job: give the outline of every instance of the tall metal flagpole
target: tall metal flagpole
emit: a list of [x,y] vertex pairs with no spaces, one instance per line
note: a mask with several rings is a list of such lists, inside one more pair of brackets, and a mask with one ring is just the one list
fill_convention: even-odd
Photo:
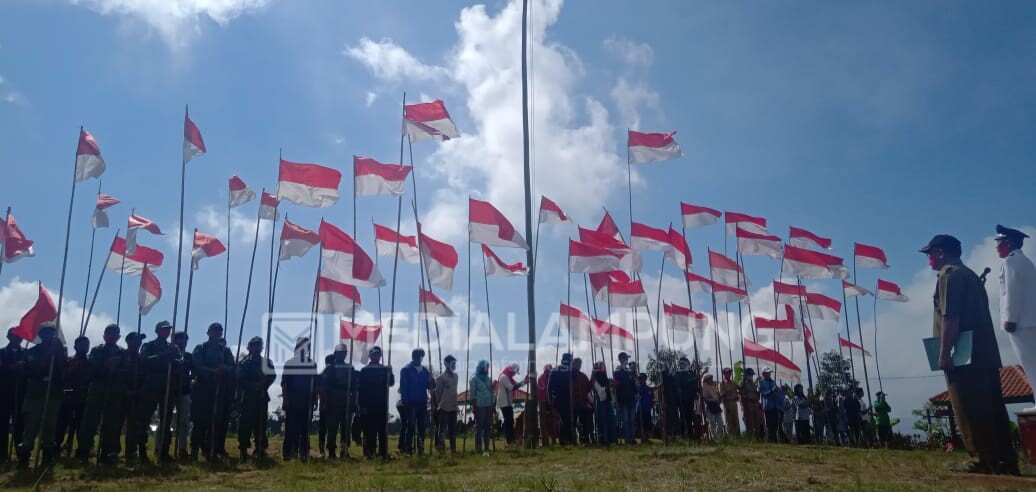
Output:
[[[262,210],[261,205],[258,208],[255,233],[253,243],[253,249],[251,257],[248,277],[246,285],[245,299],[241,317],[241,321],[239,329],[236,353],[234,358],[235,362],[239,361],[246,316],[249,304],[251,287],[255,263],[255,259],[258,245],[259,232],[261,224],[261,214]],[[261,193],[266,193],[264,188]],[[228,239],[229,237],[229,228],[228,230]]]
[[[89,288],[92,271],[92,262],[95,248],[96,226],[95,228],[92,223],[91,231],[91,235],[88,260],[88,266],[83,301],[81,306],[85,306],[89,293]],[[84,333],[85,311],[81,311],[80,329],[80,333]],[[101,186],[101,180],[98,178],[98,197],[100,196]]]
[[[173,330],[176,330],[182,266],[183,248],[183,230],[184,222],[183,218],[184,212],[185,180],[186,160],[182,158],[180,195],[179,214],[179,219],[177,257],[177,268],[174,292],[173,314],[172,319]],[[189,114],[188,108],[185,104],[185,119]]]
[[[71,223],[74,200],[77,180],[76,179],[76,158],[74,158],[73,175],[72,185],[69,202],[66,226],[66,233],[63,257],[59,287],[59,293],[57,305],[58,312],[60,313],[62,307],[64,286],[66,273],[69,247]],[[61,316],[59,315],[56,320],[56,331],[61,334]],[[78,139],[77,141],[76,152],[73,157],[77,157],[78,151]],[[83,128],[81,125],[80,130],[82,136]],[[7,224],[5,221],[5,231]]]
[[[396,234],[395,251],[393,256],[392,283],[390,294],[390,312],[388,336],[387,357],[387,365],[391,367],[392,347],[393,334],[394,332],[395,305],[397,286],[397,276],[399,249],[399,241],[402,207],[402,195],[397,198],[397,218],[395,230]],[[403,162],[405,131],[400,135],[399,155],[400,153],[399,162],[401,166]],[[404,91],[403,96],[403,106],[402,117],[405,118],[406,94]],[[387,399],[385,408],[389,407]],[[414,171],[411,167],[411,175]]]
[[[528,18],[529,4],[528,0],[523,0],[522,28],[522,90],[523,112],[523,169],[525,200],[525,227],[526,237],[531,237],[533,233],[532,226],[532,202],[530,156],[530,131],[527,51],[528,47]],[[527,284],[527,295],[529,350],[528,358],[529,364],[527,375],[534,378],[536,365],[536,326],[535,303],[535,279],[536,273],[534,251],[530,248],[527,252],[527,263],[531,266],[526,280]],[[525,419],[526,447],[533,449],[536,444],[535,438],[538,434],[538,407],[536,391],[530,391],[530,404],[526,410],[528,418]]]

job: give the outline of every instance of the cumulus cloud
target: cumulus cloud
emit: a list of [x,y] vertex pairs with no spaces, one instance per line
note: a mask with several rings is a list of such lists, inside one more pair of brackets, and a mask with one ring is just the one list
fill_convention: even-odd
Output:
[[620,62],[623,68],[623,74],[618,77],[609,94],[618,111],[624,125],[631,128],[640,128],[642,111],[650,111],[660,114],[660,98],[658,93],[650,88],[641,80],[648,69],[652,66],[654,53],[650,45],[644,43],[640,43],[621,37],[612,36],[603,41],[603,47],[610,56]]
[[637,68],[635,67],[648,68],[653,64],[653,58],[654,54],[651,46],[645,43],[640,43],[632,41],[623,37],[614,36],[605,39],[602,44],[606,52],[630,68]]
[[[446,75],[443,67],[425,64],[418,60],[406,50],[396,44],[390,39],[383,39],[377,42],[363,36],[356,45],[346,47],[343,51],[343,55],[355,59],[370,69],[375,77],[385,80],[398,82],[404,80],[419,82],[437,79]],[[368,106],[372,101],[371,92],[368,92]]]
[[[13,277],[6,286],[0,287],[0,327],[9,328],[17,325],[23,316],[36,302],[38,298],[38,283],[31,281],[24,281],[18,277]],[[79,334],[80,327],[85,317],[84,306],[67,296],[63,299],[60,313],[63,336],[69,345]],[[85,333],[91,340],[93,344],[99,343],[105,326],[114,322],[114,318],[108,314],[95,309],[92,313]],[[58,299],[58,293],[44,286],[56,303]]]
[[[200,231],[217,236],[222,239],[226,239],[228,219],[225,209],[220,209],[212,205],[205,205],[195,213],[195,221]],[[256,226],[256,219],[254,215],[246,215],[235,208],[231,209],[229,217],[230,229],[230,238],[233,244],[251,244],[255,240]],[[261,220],[259,230],[259,241],[269,237],[271,233],[272,222],[268,220]]]
[[10,88],[10,84],[7,84],[8,80],[2,75],[0,75],[0,94],[2,94],[2,100],[7,103],[12,104],[26,104],[28,101],[24,94],[17,90]]

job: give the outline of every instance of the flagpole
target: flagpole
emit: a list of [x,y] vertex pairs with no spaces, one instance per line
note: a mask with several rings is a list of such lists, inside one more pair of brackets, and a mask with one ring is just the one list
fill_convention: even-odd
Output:
[[[843,284],[843,307],[845,315],[846,340],[851,340],[850,329],[850,320],[848,304],[844,286]],[[848,346],[849,358],[852,380],[852,384],[856,384],[856,376],[854,364],[854,358],[851,347]],[[839,343],[839,354],[842,355],[842,350],[841,343]]]
[[[188,277],[188,281],[186,299],[186,304],[184,320],[184,327],[183,331],[189,336],[188,330],[189,324],[189,320],[192,292],[194,271],[193,260],[192,261],[192,266]],[[196,237],[197,229],[195,228],[193,237]]]
[[[493,335],[494,333],[491,312],[491,306],[488,285],[488,273],[485,258],[485,254],[482,254],[482,259],[484,278],[484,284],[486,300],[486,307],[488,322],[488,328],[490,344],[489,350],[490,366],[492,369],[493,363]],[[491,440],[495,452],[495,443],[496,439],[495,434],[491,433]],[[495,409],[493,412],[493,426],[495,429],[496,414]]]
[[[87,278],[86,278],[84,295],[82,305],[85,306],[89,293],[90,280],[92,273],[92,263],[95,247],[96,227],[91,227],[91,235],[88,260]],[[85,311],[81,311],[80,329],[80,333],[84,333]],[[98,178],[98,198],[100,197],[101,185],[101,180]]]
[[[809,354],[806,351],[805,346],[809,343],[809,339],[806,337],[805,330],[806,317],[808,317],[810,329],[812,331],[813,322],[812,317],[801,296],[799,295],[800,319],[803,324],[803,333],[805,362],[807,370],[808,381],[810,392],[813,388],[813,380]],[[796,280],[800,291],[804,290],[803,289],[801,281],[801,277],[797,275]],[[792,344],[792,355],[794,352],[794,347]],[[776,316],[776,307],[775,309],[775,318]],[[805,315],[802,314],[804,310]]]
[[[588,277],[584,272],[584,291],[586,298],[586,302],[588,313],[592,312],[595,319],[597,317],[596,312],[596,306],[594,301],[593,309],[591,312],[590,289],[588,283]],[[593,339],[594,337],[592,331],[593,329],[591,325],[591,331],[589,343],[590,345],[590,357],[591,363],[596,362],[595,358],[594,349]]]
[[[184,211],[185,181],[186,163],[186,159],[182,159],[181,174],[179,217],[177,257],[177,268],[175,285],[172,323],[174,332],[177,323],[178,305],[179,299],[182,264],[183,231],[184,221],[183,217]],[[189,109],[185,104],[185,121],[189,114]]]
[[[120,272],[119,286],[117,302],[116,319],[116,325],[120,324],[121,320],[121,308],[125,267],[125,262],[126,256],[129,254],[128,247],[124,250],[121,261]],[[131,209],[131,217],[133,216],[135,209]]]
[[[753,311],[752,313],[750,294],[746,295],[746,303],[750,321],[751,329],[753,337],[753,342],[758,343],[757,332],[755,325]],[[748,284],[747,277],[744,272],[743,258],[739,251],[739,246],[738,244],[737,259],[741,270],[739,273],[739,289],[740,287],[740,279],[744,279],[744,286],[747,294],[749,289]],[[756,368],[759,372],[759,359],[756,357]],[[739,314],[740,312],[740,302],[739,304]]]
[[[874,361],[876,368],[877,376],[879,384],[879,391],[883,392],[883,388],[878,355],[877,336],[878,332],[877,317],[877,295],[874,296],[873,311],[874,339],[874,344],[873,348],[874,354]],[[861,338],[862,340],[862,333]]]
[[[229,305],[229,283],[230,277],[231,245],[231,216],[230,197],[228,194],[227,207],[227,224],[226,247],[225,276],[224,316],[223,328],[228,329]],[[238,348],[238,356],[240,349],[240,345]],[[240,336],[239,338],[239,346],[240,344]],[[235,361],[238,359],[235,356]]]
[[[96,301],[100,286],[107,268],[102,268],[95,287],[93,296],[83,324],[80,332],[80,336],[83,336],[91,318],[93,309]],[[112,252],[110,247],[104,264],[107,265],[107,264]],[[115,241],[118,237],[119,231],[117,228],[112,244],[114,246]]]
[[[76,171],[78,156],[78,139],[77,144],[73,169],[73,179],[69,202],[66,226],[66,232],[63,257],[59,287],[59,293],[57,307],[59,314],[56,320],[56,331],[61,334],[61,318],[60,313],[62,308],[63,296],[68,256],[72,215],[77,179]],[[80,135],[84,134],[82,125],[80,128]],[[8,225],[5,221],[5,230]]]
[[0,238],[4,241],[0,242],[4,249],[0,249],[0,273],[2,273],[3,266],[6,262],[6,252],[5,254],[8,231],[8,225],[10,221],[11,212],[11,208],[9,205],[6,210],[5,217],[2,230],[3,234]]
[[[276,289],[276,278],[279,271],[280,261],[278,260],[275,269],[273,264],[274,256],[274,239],[276,236],[276,231],[277,213],[275,212],[272,222],[271,231],[270,266],[270,282],[268,286],[268,307],[266,315],[267,321],[266,339],[264,345],[265,354],[263,365],[265,371],[269,363],[270,340],[272,333],[272,324],[273,318],[274,300]],[[265,452],[265,445],[268,444],[268,418],[269,408],[267,406],[263,408],[262,426],[263,424],[262,436],[264,443],[263,451]],[[260,195],[260,209],[262,207]]]
[[[313,364],[314,376],[310,378],[310,386],[307,401],[307,415],[305,423],[307,448],[310,438],[310,425],[312,421],[313,411],[313,407],[312,402],[315,389],[317,363],[313,356],[313,350],[316,326],[319,307],[319,280],[321,276],[322,262],[323,241],[321,237],[319,248],[317,274],[314,282],[310,331],[308,352],[310,361]],[[325,220],[321,217],[321,226]]]
[[[868,402],[872,402],[871,389],[870,389],[868,372],[865,349],[863,341],[862,326],[860,319],[860,314],[858,296],[854,296],[855,300],[856,315],[857,319],[858,335],[862,356],[863,354],[862,360],[864,372],[865,385],[867,393]],[[856,260],[856,256],[854,253],[853,260],[853,280],[855,284],[857,281]]]
[[[258,244],[259,233],[261,224],[261,215],[262,209],[261,204],[258,208],[255,232],[253,243],[253,249],[251,257],[248,278],[246,285],[245,299],[241,317],[241,321],[239,330],[237,347],[235,357],[235,364],[240,358],[241,346],[243,339],[243,331],[250,298],[250,294],[255,263],[255,260]],[[265,194],[265,187],[261,192]],[[229,228],[228,230],[228,240],[229,238]]]
[[[470,392],[470,348],[471,344],[470,339],[471,325],[471,242],[469,237],[467,244],[467,295],[466,334],[465,363],[465,386],[467,394],[469,400],[473,401]],[[469,403],[465,408],[462,418],[463,422],[467,422],[467,411],[471,406]],[[466,452],[467,433],[465,431],[462,446],[462,452]],[[468,221],[470,225],[470,206]]]
[[[528,47],[528,16],[529,4],[528,0],[523,0],[522,26],[522,88],[523,110],[523,170],[525,201],[525,228],[526,236],[532,236],[532,205],[530,153],[530,130],[528,77],[528,59],[526,55]],[[527,279],[527,307],[529,347],[529,368],[526,375],[535,375],[536,361],[535,271],[535,259],[533,250],[527,250],[526,255],[530,267]],[[530,391],[530,405],[527,411],[528,417],[525,424],[526,436],[526,447],[535,448],[535,438],[537,434],[538,418],[537,398],[536,391]]]

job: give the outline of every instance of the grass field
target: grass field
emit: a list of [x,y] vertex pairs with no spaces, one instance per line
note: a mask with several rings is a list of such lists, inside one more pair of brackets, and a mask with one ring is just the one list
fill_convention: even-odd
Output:
[[740,442],[720,445],[666,445],[657,444],[595,449],[503,450],[499,442],[497,452],[488,457],[467,454],[453,457],[400,458],[388,463],[361,460],[346,462],[315,459],[307,463],[282,463],[278,459],[262,465],[239,464],[235,461],[220,465],[198,464],[158,466],[145,466],[140,469],[85,467],[63,464],[46,473],[5,471],[0,480],[5,489],[40,487],[47,490],[162,490],[265,489],[292,490],[405,490],[418,491],[499,490],[551,491],[556,490],[799,490],[803,489],[930,490],[1036,490],[1036,474],[1031,467],[1025,469],[1026,476],[1020,478],[973,475],[949,472],[946,465],[966,460],[966,455],[926,451],[863,450],[814,446],[770,445]]

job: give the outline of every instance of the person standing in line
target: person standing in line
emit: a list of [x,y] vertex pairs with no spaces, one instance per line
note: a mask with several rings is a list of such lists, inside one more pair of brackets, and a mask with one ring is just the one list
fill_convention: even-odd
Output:
[[494,400],[491,380],[489,376],[489,363],[485,360],[481,360],[477,365],[475,373],[469,383],[469,396],[475,419],[475,431],[474,442],[476,455],[480,453],[484,456],[489,456],[490,442],[492,435],[492,418],[494,411]]
[[1030,237],[1019,230],[996,225],[996,247],[999,257],[1003,259],[1000,274],[1000,318],[1003,330],[1007,333],[1015,354],[1018,358],[1031,387],[1036,388],[1036,265],[1021,251],[1025,239]]
[[537,378],[537,394],[538,414],[540,430],[540,445],[545,448],[552,446],[557,439],[556,421],[556,417],[552,403],[549,397],[548,385],[553,366],[550,364],[545,364],[543,371]]
[[326,366],[323,372],[324,395],[327,399],[326,404],[322,403],[321,412],[327,411],[327,421],[326,433],[327,457],[331,459],[338,458],[337,449],[341,445],[341,459],[350,459],[349,449],[351,441],[351,422],[356,403],[358,376],[351,363],[347,360],[348,350],[348,345],[340,342],[335,348],[332,358],[331,363]]
[[417,348],[412,351],[412,361],[401,369],[400,378],[400,385],[401,399],[406,407],[409,414],[409,425],[407,442],[403,443],[403,453],[410,455],[414,454],[416,440],[416,451],[418,455],[424,455],[424,444],[425,434],[429,421],[428,401],[429,397],[429,390],[435,388],[430,371],[422,364],[425,353],[424,349]]
[[798,444],[802,445],[812,443],[810,424],[810,420],[812,413],[810,400],[806,397],[802,384],[796,384],[794,388],[794,394],[791,400],[795,415],[794,422],[796,439]]
[[502,426],[503,432],[508,446],[513,446],[515,442],[514,411],[513,407],[514,401],[514,392],[524,385],[525,380],[517,381],[515,378],[519,372],[520,366],[516,363],[512,363],[503,370],[498,379],[497,384],[497,393],[496,397],[497,407],[501,411],[503,425]]
[[873,403],[874,419],[876,424],[879,443],[883,447],[888,447],[891,436],[891,421],[890,417],[891,407],[886,400],[887,396],[882,390],[876,393],[877,400]]
[[54,438],[63,388],[63,381],[68,358],[66,349],[56,334],[56,326],[52,323],[44,323],[38,330],[39,343],[26,350],[25,359],[25,373],[27,377],[27,388],[22,410],[22,414],[25,424],[22,440],[17,447],[18,469],[28,469],[30,456],[36,444],[37,436],[42,453],[41,467],[45,468],[51,465],[56,458],[57,448]]
[[282,408],[285,412],[284,435],[282,446],[282,455],[285,462],[297,459],[307,461],[309,457],[309,426],[316,403],[314,388],[317,368],[310,354],[310,341],[308,337],[301,337],[296,340],[293,357],[285,362],[281,372]]
[[636,412],[642,444],[650,444],[650,439],[654,434],[653,408],[654,406],[654,394],[653,390],[647,383],[647,373],[640,373],[638,376]]
[[617,432],[613,407],[613,385],[607,374],[607,367],[604,361],[599,361],[595,364],[592,378],[596,425],[598,438],[598,444],[606,447],[617,442]]
[[229,416],[227,407],[224,403],[226,393],[235,391],[233,387],[225,384],[226,375],[233,373],[234,362],[232,353],[220,342],[223,336],[223,326],[219,323],[211,323],[207,331],[208,340],[196,346],[192,355],[193,370],[195,379],[191,392],[191,413],[193,426],[191,436],[192,458],[196,458],[199,449],[209,462],[224,458],[226,428]]
[[691,367],[690,360],[686,357],[680,357],[675,375],[675,389],[678,399],[680,418],[680,433],[688,439],[695,439],[698,435],[696,431],[697,425],[697,418],[695,408],[699,398],[699,382],[696,374]]
[[440,419],[436,439],[436,448],[440,453],[445,454],[445,442],[449,442],[451,454],[456,454],[457,417],[458,411],[457,399],[458,393],[458,375],[456,371],[456,358],[452,355],[448,355],[443,359],[444,371],[436,380],[434,392]]
[[763,440],[762,410],[760,404],[760,393],[755,378],[755,373],[753,368],[745,368],[739,391],[743,415],[747,434],[753,438],[759,440]]
[[269,399],[268,390],[276,378],[275,368],[269,360],[263,356],[263,339],[255,335],[247,344],[247,354],[238,364],[237,392],[240,405],[240,413],[238,425],[238,434],[239,450],[241,461],[246,461],[254,437],[254,450],[252,456],[258,460],[265,458],[268,444],[264,426]]
[[758,387],[758,391],[762,398],[767,440],[772,443],[778,442],[779,437],[778,435],[781,424],[780,414],[782,409],[782,400],[779,394],[783,392],[782,388],[772,378],[772,373],[771,368],[767,367],[762,369],[762,378],[759,382]]
[[[713,442],[718,441],[724,434],[723,409],[721,403],[721,399],[720,384],[715,381],[714,376],[710,373],[706,373],[702,379],[702,396],[705,406],[705,413],[708,425],[709,436]],[[734,390],[736,396],[736,387]]]
[[99,464],[114,465],[120,451],[120,436],[123,417],[122,412],[125,389],[130,378],[131,363],[127,351],[117,345],[121,332],[117,324],[110,324],[104,328],[103,337],[104,343],[91,349],[88,359],[91,366],[92,379],[87,390],[83,417],[77,434],[78,446],[74,457],[84,465],[89,459],[95,436],[100,427],[100,440],[97,458]]
[[[578,433],[578,442],[584,446],[590,446],[594,441],[594,406],[593,385],[587,375],[581,371],[583,360],[577,357],[571,360],[571,401],[572,417],[574,428]],[[577,443],[573,439],[572,444]]]
[[386,432],[388,413],[388,401],[390,388],[394,386],[395,382],[394,374],[391,367],[381,364],[382,350],[379,346],[373,346],[369,352],[369,361],[360,372],[358,402],[362,419],[364,423],[363,443],[364,454],[367,459],[373,459],[377,454],[384,461],[388,461],[390,457]]
[[64,389],[61,401],[56,432],[56,445],[60,451],[64,451],[66,456],[72,456],[74,442],[81,423],[86,400],[86,394],[92,378],[92,367],[88,358],[90,347],[89,337],[81,336],[75,339],[73,346],[74,355],[69,358],[66,369]]
[[631,369],[628,353],[620,352],[618,359],[619,363],[613,372],[613,378],[612,382],[614,402],[618,416],[618,421],[621,432],[621,436],[627,444],[635,444],[635,423],[636,387],[636,373]]
[[5,395],[0,401],[0,457],[0,463],[7,463],[10,459],[10,448],[11,444],[17,445],[21,440],[24,422],[21,416],[21,412],[26,386],[25,382],[24,363],[25,350],[21,347],[22,339],[14,332],[15,328],[10,328],[7,332],[7,339],[8,343],[0,352],[0,395]]
[[726,434],[735,437],[740,437],[740,425],[738,419],[738,403],[740,399],[738,384],[732,379],[733,373],[732,369],[728,367],[722,370],[723,381],[719,385],[719,391],[722,404],[726,427]]

